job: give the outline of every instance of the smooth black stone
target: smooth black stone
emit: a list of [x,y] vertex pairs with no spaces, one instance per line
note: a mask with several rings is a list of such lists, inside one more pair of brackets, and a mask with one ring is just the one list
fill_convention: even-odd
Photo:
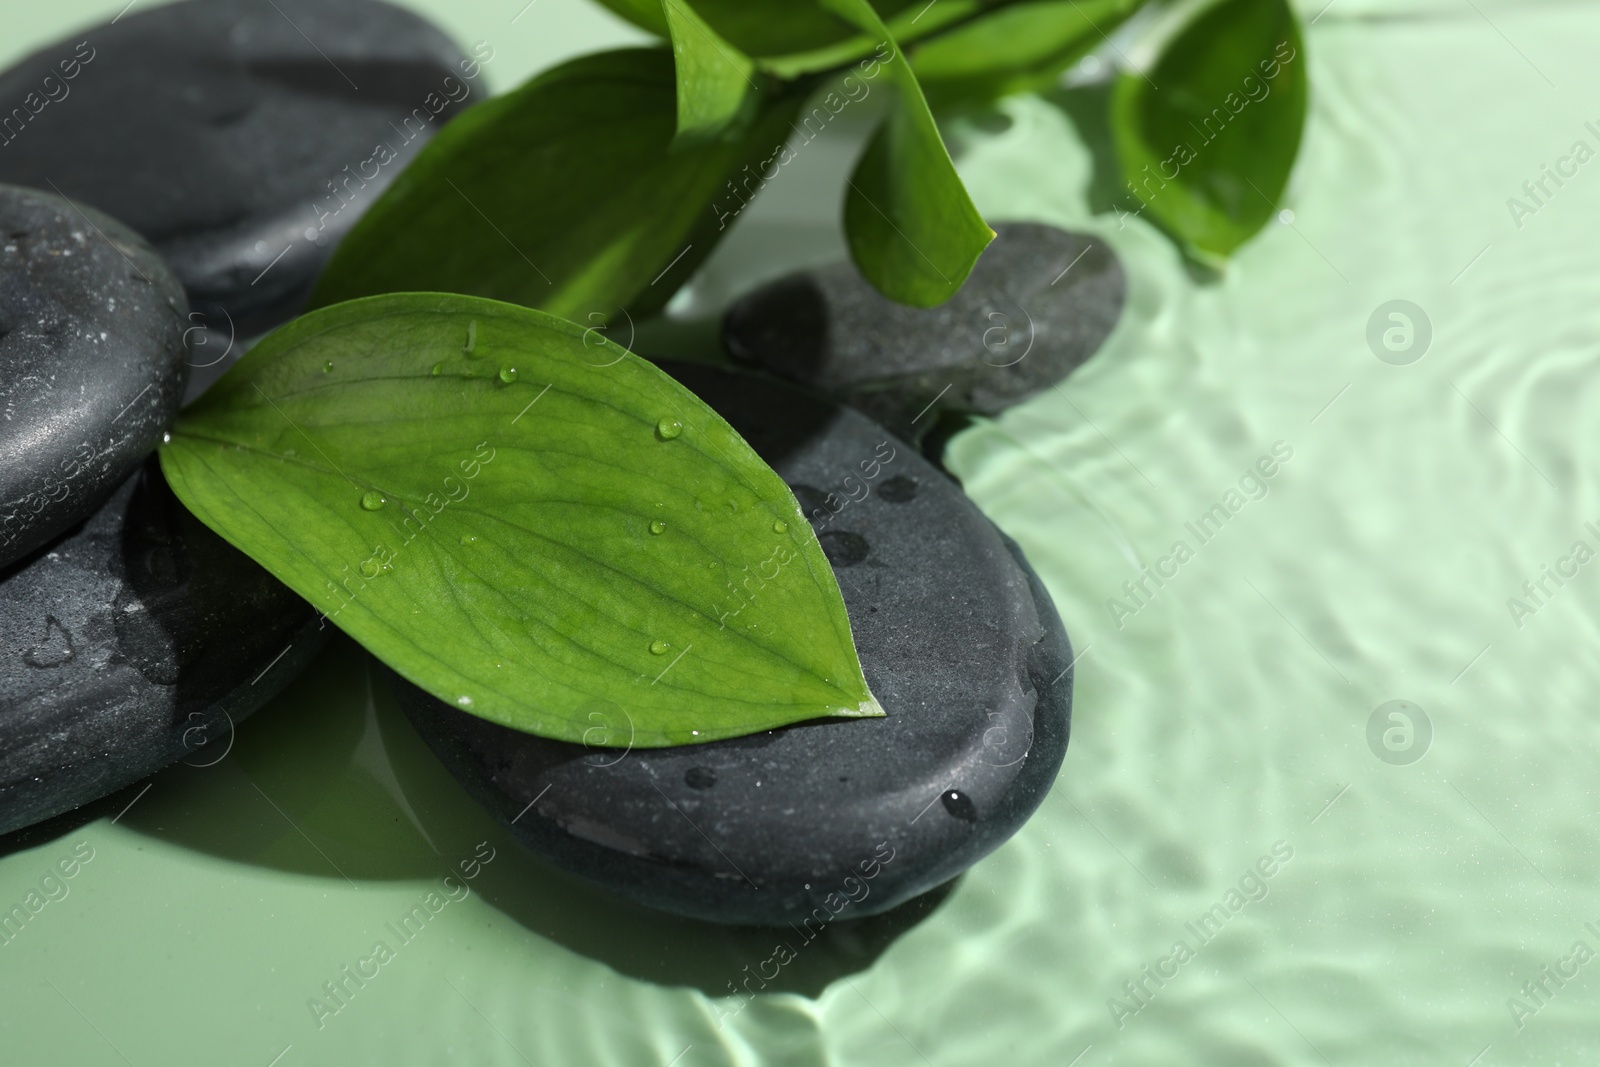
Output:
[[[1054,605],[1018,550],[952,483],[911,448],[859,414],[758,375],[674,364],[666,368],[722,413],[813,508],[821,536],[847,535],[870,549],[838,574],[869,685],[888,713],[885,719],[809,723],[704,745],[630,751],[548,741],[472,717],[395,678],[398,701],[425,740],[468,791],[531,849],[582,878],[649,906],[720,923],[803,925],[807,915],[849,918],[877,914],[953,878],[1016,831],[1044,798],[1064,758],[1070,722],[1071,651]],[[893,448],[893,456],[868,480],[861,469]],[[626,738],[627,721],[596,723]],[[870,490],[893,483],[901,488],[893,498]]]
[[187,378],[183,340],[188,309],[182,288],[151,248],[124,226],[98,212],[34,190],[0,185],[0,567],[21,558],[94,510],[134,470],[176,416]]
[[[449,97],[472,101],[485,93],[482,80],[464,80],[461,50],[434,26],[408,11],[374,0],[191,0],[133,11],[41,49],[0,75],[0,101],[7,108],[33,100],[8,127],[0,114],[0,180],[52,190],[101,209],[145,236],[166,257],[187,289],[201,325],[241,339],[277,325],[299,311],[333,246],[404,164],[457,108]],[[379,143],[389,145],[399,157],[383,165],[369,164]],[[402,123],[418,108],[429,120],[413,119],[410,142]],[[435,116],[426,100],[432,92],[445,104]]]
[[321,645],[328,631],[309,605],[188,513],[171,493],[153,457],[80,527],[0,573],[0,834],[26,827],[103,797],[182,758],[199,767],[221,759],[232,742],[231,729],[292,679]]
[[894,303],[875,291],[849,262],[789,275],[748,294],[730,309],[723,323],[724,344],[734,357],[851,404],[912,441],[936,423],[938,410],[993,415],[1062,380],[1098,350],[1120,317],[1126,296],[1126,277],[1115,254],[1103,240],[1034,223],[998,223],[995,237],[956,296],[936,308],[920,309]]

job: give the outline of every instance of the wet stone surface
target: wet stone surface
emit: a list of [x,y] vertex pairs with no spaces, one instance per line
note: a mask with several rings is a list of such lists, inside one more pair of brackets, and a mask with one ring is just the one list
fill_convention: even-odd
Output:
[[221,758],[231,741],[231,728],[277,692],[307,663],[328,633],[310,606],[189,514],[169,491],[153,457],[79,527],[0,572],[0,835],[28,826],[105,796],[182,758],[203,766]]
[[1114,253],[1102,239],[1032,223],[997,223],[997,235],[958,294],[938,308],[920,309],[897,304],[878,294],[849,262],[785,276],[744,297],[729,310],[723,325],[724,344],[733,357],[852,404],[907,439],[916,440],[936,423],[938,411],[995,414],[1058,382],[1093,355],[1116,326],[1126,299],[1127,279]]
[[[831,920],[876,914],[951,879],[1013,834],[1044,798],[1064,757],[1070,720],[1071,651],[1052,603],[1014,544],[998,532],[952,482],[908,446],[860,415],[759,376],[672,364],[666,368],[723,414],[791,485],[836,568],[868,682],[888,718],[804,724],[704,745],[661,749],[594,748],[533,737],[467,715],[394,677],[399,702],[422,736],[469,792],[532,849],[579,876],[649,906],[716,922],[797,926],[803,934]],[[613,706],[604,725],[614,743],[625,743],[630,726],[626,709]]]
[[0,185],[0,567],[22,557],[94,510],[134,470],[175,418],[187,382],[183,338],[188,308],[180,285],[144,240],[101,213],[34,190]]
[[332,248],[387,183],[460,106],[486,96],[479,58],[470,59],[440,31],[411,12],[371,0],[190,0],[133,10],[39,50],[0,74],[0,100],[24,102],[27,122],[0,133],[0,180],[54,191],[117,217],[156,246],[186,287],[201,325],[242,340],[296,314]]

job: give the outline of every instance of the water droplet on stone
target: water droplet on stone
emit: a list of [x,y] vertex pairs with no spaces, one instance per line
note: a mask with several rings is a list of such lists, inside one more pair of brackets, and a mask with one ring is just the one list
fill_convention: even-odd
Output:
[[909,502],[915,498],[919,487],[916,479],[902,475],[897,475],[890,478],[880,485],[878,489],[878,495],[885,501],[896,504]]
[[431,369],[432,376],[439,376],[443,373],[444,365],[442,361],[434,364]]
[[673,440],[681,435],[683,427],[679,420],[667,416],[658,421],[656,429],[657,433],[662,440]]
[[386,498],[376,490],[369,490],[361,496],[360,505],[364,510],[375,511],[384,507],[387,502]]
[[977,811],[975,805],[969,797],[957,790],[949,790],[941,795],[940,799],[943,806],[950,815],[967,822],[977,822]]
[[664,521],[658,519],[650,522],[649,527],[650,532],[655,535],[660,535],[664,533],[667,527]]
[[323,373],[330,373],[334,368],[334,362],[330,360],[323,363]]
[[498,377],[503,383],[510,384],[516,381],[518,377],[518,372],[516,368],[508,365],[500,367]]
[[34,648],[24,652],[22,656],[24,663],[31,667],[45,669],[57,667],[66,664],[74,657],[75,652],[71,636],[54,615],[47,616],[43,640]]
[[692,788],[704,790],[716,785],[717,777],[714,769],[706,767],[692,767],[685,774],[685,783]]
[[781,534],[787,532],[788,528],[788,524],[782,520],[775,520],[772,526],[773,533]]
[[836,568],[850,567],[861,563],[867,559],[870,554],[870,544],[860,534],[844,531],[828,531],[818,536],[818,540],[830,564]]
[[655,655],[664,655],[671,647],[669,643],[663,640],[656,640],[651,643],[648,650]]

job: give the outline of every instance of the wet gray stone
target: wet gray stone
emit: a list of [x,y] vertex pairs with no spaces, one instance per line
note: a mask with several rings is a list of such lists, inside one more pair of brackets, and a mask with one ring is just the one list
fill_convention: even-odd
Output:
[[[458,106],[486,95],[482,74],[445,35],[415,14],[375,0],[189,0],[138,8],[37,51],[0,75],[0,104],[22,110],[0,115],[0,180],[55,191],[99,208],[145,236],[169,260],[188,292],[201,325],[242,338],[277,325],[297,312],[337,239]],[[387,163],[374,154],[381,144],[396,153]]]
[[1126,277],[1113,251],[1102,239],[1032,223],[997,223],[996,236],[959,292],[946,303],[927,310],[893,303],[873,289],[848,262],[785,276],[747,295],[731,308],[723,322],[724,343],[732,356],[851,404],[908,439],[916,440],[936,423],[939,410],[993,415],[1058,382],[1095,353],[1118,322],[1126,297]]
[[232,743],[231,728],[277,692],[308,662],[328,632],[310,606],[189,514],[167,488],[153,457],[80,527],[0,573],[0,835],[27,827],[112,793],[180,759],[201,767],[220,759]]
[[[759,376],[673,364],[669,370],[726,416],[792,486],[836,568],[869,684],[887,712],[886,719],[810,723],[699,746],[630,750],[552,742],[471,717],[394,677],[399,703],[423,737],[471,794],[532,849],[582,878],[649,906],[714,922],[793,926],[806,939],[831,919],[874,915],[949,880],[1014,834],[1042,800],[1064,759],[1070,722],[1071,648],[1050,599],[1020,553],[947,478],[908,446],[859,414]],[[595,724],[623,742],[630,727],[625,709]]]
[[35,190],[0,185],[0,567],[25,555],[95,509],[134,470],[176,416],[187,376],[183,338],[188,310],[182,288],[151,248],[124,226],[96,211]]

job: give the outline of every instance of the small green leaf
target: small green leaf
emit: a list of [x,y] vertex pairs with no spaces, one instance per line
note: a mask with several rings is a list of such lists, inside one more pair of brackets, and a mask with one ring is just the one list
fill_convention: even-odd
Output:
[[936,106],[972,101],[987,101],[1014,93],[1040,90],[1052,86],[1066,68],[1104,41],[1105,35],[1126,19],[1145,0],[1032,0],[1007,5],[920,45],[912,53],[913,68],[931,102]]
[[[781,56],[827,48],[857,35],[860,25],[852,18],[839,17],[812,0],[697,0],[695,7],[699,15],[723,38],[748,55],[759,57]],[[640,27],[664,37],[668,36],[668,24],[655,0],[599,0],[602,4]],[[872,5],[887,19],[917,3],[920,8],[927,0],[877,0]],[[968,0],[945,0],[950,3],[964,3]]]
[[[904,7],[880,3],[873,6],[882,17],[890,38],[904,45],[945,31],[950,27],[979,16],[987,6],[985,0],[942,0],[932,5],[925,1]],[[843,40],[811,50],[759,56],[761,68],[781,78],[794,79],[806,74],[839,70],[874,53],[885,38],[881,35],[857,32]]]
[[856,265],[871,284],[891,300],[928,308],[944,301],[958,290],[993,234],[973,204],[952,163],[917,80],[903,54],[867,0],[821,0],[890,47],[893,55],[884,62],[900,89],[897,104],[867,146],[850,180],[843,211],[846,236]]
[[695,11],[688,0],[661,0],[670,31],[675,64],[677,113],[676,144],[714,138],[728,131],[755,90],[753,62],[735,47],[718,36]]
[[1121,75],[1112,98],[1112,128],[1119,160],[1129,185],[1156,218],[1200,260],[1223,259],[1251,237],[1274,215],[1298,151],[1307,108],[1308,80],[1300,32],[1287,0],[1224,0],[1206,10],[1169,42],[1150,75]]
[[756,168],[785,141],[798,98],[760,97],[756,115],[739,138],[672,147],[678,118],[672,55],[664,49],[627,49],[582,57],[556,67],[516,90],[470,108],[438,133],[341,241],[317,285],[312,307],[380,293],[407,291],[461,292],[519,303],[589,324],[603,322],[623,306],[644,313],[660,307],[711,251],[738,205],[726,184],[745,167]]
[[863,680],[842,598],[826,557],[784,483],[727,423],[665,374],[591,331],[542,313],[479,298],[437,294],[392,294],[329,307],[300,318],[268,336],[181,418],[160,458],[167,478],[184,505],[406,678],[454,706],[514,728],[568,741],[646,747],[705,742],[817,717],[882,714]]

